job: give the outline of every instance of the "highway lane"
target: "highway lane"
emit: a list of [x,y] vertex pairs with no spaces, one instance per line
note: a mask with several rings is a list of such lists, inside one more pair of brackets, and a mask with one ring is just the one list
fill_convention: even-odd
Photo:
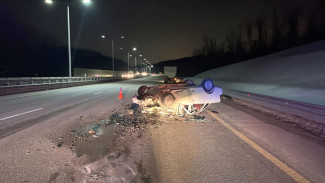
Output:
[[131,93],[136,94],[136,89],[142,84],[146,84],[149,82],[141,83],[144,81],[140,79],[138,80],[132,80],[119,82],[115,82],[103,84],[99,84],[53,90],[15,95],[0,97],[0,136],[1,138],[37,123],[43,121],[60,113],[65,112],[70,109],[77,106],[86,104],[94,100],[98,103],[116,98],[118,97],[120,88],[121,86],[124,94]]
[[207,121],[203,123],[201,122],[175,123],[164,126],[157,130],[152,130],[153,138],[153,149],[155,157],[156,167],[158,167],[159,181],[164,182],[182,182],[186,183],[195,182],[277,182],[295,182],[292,178],[264,157],[253,148],[247,144],[222,125],[209,116],[207,116]]
[[[142,79],[77,87],[5,97],[1,97],[0,120],[2,139],[0,139],[0,182],[77,182],[79,175],[75,173],[81,169],[84,173],[84,163],[90,161],[88,156],[79,157],[74,153],[65,148],[56,151],[51,147],[56,146],[58,137],[63,136],[84,123],[95,123],[99,120],[104,119],[112,111],[121,107],[124,103],[128,103],[140,85],[155,85],[160,84],[161,77],[151,77]],[[296,182],[293,178],[249,144],[242,140],[208,113],[204,113],[207,119],[205,122],[188,122],[181,118],[163,118],[164,123],[159,127],[150,128],[148,135],[142,140],[141,144],[147,144],[137,147],[146,150],[147,158],[142,159],[145,170],[135,173],[149,172],[151,182]],[[325,182],[323,153],[325,153],[324,143],[318,141],[293,127],[290,131],[274,124],[271,118],[255,114],[238,106],[224,102],[210,107],[219,112],[221,118],[258,144],[301,175],[314,182]],[[126,98],[122,100],[117,99],[120,87],[122,87]],[[130,150],[133,154],[133,146],[129,146]],[[98,148],[94,145],[86,148]],[[108,156],[106,153],[99,156]],[[105,182],[99,180],[93,182]]]

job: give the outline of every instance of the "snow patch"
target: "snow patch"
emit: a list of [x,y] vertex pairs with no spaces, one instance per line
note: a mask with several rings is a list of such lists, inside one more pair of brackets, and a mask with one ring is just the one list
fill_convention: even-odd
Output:
[[214,80],[216,86],[222,87],[223,89],[227,89],[243,91],[287,99],[318,105],[325,106],[325,40],[320,41],[293,48],[269,55],[253,59],[243,62],[209,70],[199,74],[193,78],[196,83],[200,83],[205,77]]

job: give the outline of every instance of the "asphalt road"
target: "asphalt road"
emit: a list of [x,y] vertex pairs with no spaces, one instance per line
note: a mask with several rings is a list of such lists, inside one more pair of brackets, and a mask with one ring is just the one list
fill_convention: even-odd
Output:
[[158,82],[146,79],[145,81],[141,80],[132,80],[121,82],[114,82],[106,84],[99,84],[53,90],[31,93],[9,96],[0,97],[0,139],[30,126],[55,117],[63,113],[67,113],[71,109],[80,106],[87,106],[90,108],[94,108],[108,102],[106,101],[112,102],[118,97],[121,86],[125,96],[126,93],[135,95],[138,87],[143,84],[151,85],[158,84]]
[[[143,182],[294,182],[307,180],[313,182],[325,182],[325,147],[323,138],[319,138],[294,126],[284,124],[257,112],[224,100],[219,104],[213,105],[209,108],[218,111],[217,116],[212,116],[207,113],[202,114],[207,117],[205,122],[188,122],[171,118],[158,128],[151,128],[148,140],[141,142],[148,145],[148,158],[144,159],[143,166],[147,168],[146,173],[150,175],[151,179],[142,179]],[[135,94],[138,87],[142,85],[156,85],[161,84],[161,77],[148,77],[148,78],[84,86],[32,93],[0,97],[0,182],[76,182],[76,176],[76,164],[83,164],[83,159],[67,149],[53,150],[59,136],[63,136],[81,124],[82,119],[88,122],[104,119],[108,112],[119,108]],[[224,125],[222,121],[228,124],[244,136],[253,141],[267,152],[261,151],[253,144],[248,143],[234,131]],[[125,100],[117,100],[120,88],[122,87]],[[132,181],[123,179],[115,182],[130,182]],[[272,154],[271,158],[265,155],[267,153]],[[277,160],[283,163],[278,165]],[[93,182],[102,182],[99,180]]]

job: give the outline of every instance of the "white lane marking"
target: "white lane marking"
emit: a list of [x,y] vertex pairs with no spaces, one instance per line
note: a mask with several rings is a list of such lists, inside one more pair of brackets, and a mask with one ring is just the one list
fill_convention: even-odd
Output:
[[96,92],[98,93],[94,93],[94,95],[100,94],[104,92]]
[[43,109],[44,108],[40,108],[33,110],[18,114],[3,118],[0,119],[0,121],[8,119],[19,116],[30,113],[38,111]]
[[228,123],[221,118],[220,118],[218,114],[213,113],[209,111],[207,113],[214,118],[225,127],[230,130],[230,131],[236,135],[254,149],[261,154],[266,158],[271,161],[271,162],[282,170],[299,183],[309,183],[311,182],[304,177],[304,176],[297,172],[292,168],[290,167],[284,162],[280,160],[265,149],[257,144],[249,138],[243,134],[233,127]]
[[[13,99],[25,97],[32,96],[47,94],[52,93],[59,92],[57,91],[37,91],[36,93],[32,94],[23,95],[17,94],[21,96],[16,96],[5,98],[0,98],[0,101],[4,100]],[[57,90],[59,90],[58,88]]]

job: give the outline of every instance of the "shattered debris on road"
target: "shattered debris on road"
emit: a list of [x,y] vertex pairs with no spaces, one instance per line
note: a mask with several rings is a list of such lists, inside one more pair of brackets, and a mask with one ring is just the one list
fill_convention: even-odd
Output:
[[[167,123],[166,118],[174,121],[193,122],[200,122],[205,121],[205,117],[194,115],[186,118],[177,116],[173,110],[162,108],[156,105],[145,105],[140,101],[134,101],[139,103],[122,104],[121,108],[112,110],[110,114],[107,118],[99,120],[95,123],[91,123],[84,124],[80,127],[69,131],[66,137],[60,136],[58,139],[60,140],[55,148],[60,148],[65,147],[71,150],[71,152],[76,154],[78,171],[78,181],[83,182],[102,182],[116,180],[115,182],[119,182],[124,179],[127,180],[139,180],[144,177],[150,179],[143,171],[144,167],[138,170],[139,165],[134,156],[148,156],[149,151],[145,145],[150,138],[150,132],[149,128],[159,128],[162,124]],[[84,117],[79,119],[81,122],[87,118]]]

